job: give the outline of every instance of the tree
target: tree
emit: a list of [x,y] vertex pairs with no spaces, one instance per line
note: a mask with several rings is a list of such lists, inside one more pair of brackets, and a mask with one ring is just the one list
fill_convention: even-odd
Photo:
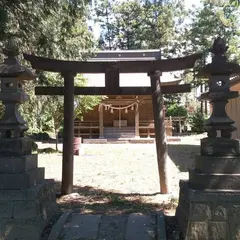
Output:
[[[176,34],[175,21],[180,21],[180,12],[183,13],[178,9],[183,9],[183,4],[179,1],[155,1],[155,4],[147,0],[138,1],[134,0],[121,2],[116,2],[108,1],[108,5],[104,4],[106,0],[100,1],[100,6],[105,6],[105,8],[98,7],[97,13],[98,19],[102,20],[102,30],[100,42],[101,47],[104,48],[107,44],[111,46],[112,49],[140,49],[161,48],[163,52],[163,56],[170,47],[172,52],[173,48],[171,44],[173,39],[178,37]],[[109,16],[111,16],[111,20],[109,20]]]
[[[224,6],[225,0],[213,1],[203,0],[203,6],[190,10],[189,15],[193,17],[191,17],[191,22],[187,25],[184,38],[186,43],[186,52],[188,53],[208,51],[211,46],[215,38],[219,36],[224,37],[227,43],[230,47],[229,52],[232,58],[238,58],[239,52],[237,48],[236,41],[238,41],[239,33],[239,21],[237,8],[232,6]],[[222,10],[227,20],[226,22],[222,21],[220,15],[219,15]]]
[[[42,0],[36,1],[30,0],[13,0],[15,1],[2,0],[0,3],[0,45],[3,46],[10,39],[14,39],[21,48],[21,51],[35,52],[36,54],[51,57],[67,58],[68,59],[78,57],[80,52],[76,51],[73,51],[73,46],[78,49],[89,49],[92,45],[91,35],[88,30],[86,21],[87,15],[86,1],[82,0],[74,0],[70,1],[66,0]],[[75,44],[79,42],[79,46]]]
[[[21,46],[20,51],[33,53],[40,56],[63,59],[72,59],[77,60],[85,59],[91,55],[95,44],[93,40],[92,34],[88,29],[87,21],[88,15],[87,1],[81,0],[41,0],[37,1],[21,0],[8,1],[4,0],[0,2],[0,47],[5,45],[10,40],[16,45]],[[42,85],[46,86],[51,85],[55,86],[59,84],[62,85],[62,81],[60,77],[50,73],[35,71],[38,77],[36,82],[26,82],[24,88],[26,92],[29,96],[29,100],[21,106],[21,112],[24,118],[28,122],[29,128],[29,133],[38,132],[46,128],[46,122],[51,125],[49,122],[54,121],[55,130],[59,128],[58,124],[63,121],[56,121],[62,116],[62,102],[61,98],[56,96],[35,96],[34,89],[36,85]],[[80,104],[82,111],[92,105],[97,104],[96,97],[86,97],[80,100],[86,105]],[[54,119],[51,116],[51,109],[55,111]],[[61,116],[56,116],[58,111]]]
[[[195,64],[194,72],[187,70],[184,74],[184,78],[188,80],[193,86],[199,88],[200,92],[205,91],[206,87],[206,79],[197,76],[198,70],[202,68],[207,62],[211,57],[211,53],[209,53],[209,50],[212,46],[214,40],[219,36],[223,37],[227,43],[229,47],[227,54],[230,61],[240,62],[240,52],[238,46],[238,41],[240,32],[239,23],[238,10],[239,10],[236,6],[232,5],[223,0],[216,1],[202,0],[202,6],[194,8],[190,10],[188,15],[191,16],[189,23],[186,26],[183,36],[184,41],[182,41],[184,48],[184,54],[189,54],[197,52],[205,52],[203,59]],[[201,102],[201,106],[202,114],[204,109],[203,102]]]

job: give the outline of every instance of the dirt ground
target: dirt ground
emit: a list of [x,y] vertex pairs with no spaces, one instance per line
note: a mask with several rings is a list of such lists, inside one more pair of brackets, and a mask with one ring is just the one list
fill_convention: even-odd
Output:
[[[82,144],[80,156],[74,156],[74,192],[76,193],[58,200],[60,204],[64,208],[75,208],[85,212],[100,212],[109,213],[119,211],[123,212],[140,211],[154,211],[158,209],[163,209],[171,213],[176,205],[179,193],[179,179],[188,179],[188,168],[191,168],[194,161],[194,156],[199,153],[200,140],[204,135],[189,136],[182,137],[180,142],[173,142],[168,144],[169,157],[168,160],[168,174],[171,185],[171,193],[167,195],[160,194],[160,189],[155,144]],[[45,177],[55,179],[57,183],[57,187],[60,189],[62,166],[61,162],[62,158],[61,154],[39,154],[39,167],[45,167]],[[40,148],[47,147],[55,145],[43,144],[39,144]]]

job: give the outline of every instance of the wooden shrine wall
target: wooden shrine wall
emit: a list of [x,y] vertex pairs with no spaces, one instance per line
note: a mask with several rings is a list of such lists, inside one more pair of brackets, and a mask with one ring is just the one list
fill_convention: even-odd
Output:
[[[148,98],[150,99],[141,101],[139,105],[139,121],[153,121],[153,113],[151,99],[150,97]],[[107,111],[103,105],[104,127],[109,127],[113,126],[113,121],[115,120],[119,120],[119,110],[113,110],[112,114],[109,108]],[[121,110],[121,120],[127,120],[128,127],[129,126],[135,126],[135,110],[136,109],[132,110],[129,107],[127,112],[126,114],[125,110]],[[91,121],[95,122],[99,122],[99,105],[97,105],[94,109],[84,114],[83,119],[84,122],[91,122]],[[134,100],[135,96],[130,97],[129,95],[128,99],[132,98],[134,103]],[[117,104],[116,107],[118,107]]]

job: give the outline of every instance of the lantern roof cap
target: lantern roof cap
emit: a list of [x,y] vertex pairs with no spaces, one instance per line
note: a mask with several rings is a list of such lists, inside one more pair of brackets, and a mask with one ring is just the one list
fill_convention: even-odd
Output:
[[20,64],[20,63],[17,58],[16,58],[19,53],[18,49],[14,48],[5,48],[1,50],[3,51],[2,52],[6,57],[1,65],[0,63],[0,77],[14,77],[18,79],[19,80],[33,80],[35,79],[35,75],[26,67]]

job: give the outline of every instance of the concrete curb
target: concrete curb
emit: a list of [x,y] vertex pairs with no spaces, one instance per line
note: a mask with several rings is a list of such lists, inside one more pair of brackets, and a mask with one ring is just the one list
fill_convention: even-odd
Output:
[[72,212],[73,211],[66,211],[68,212],[64,212],[59,218],[55,224],[52,228],[48,238],[48,240],[58,240],[58,238],[60,235],[64,224],[67,220],[69,216]]
[[160,211],[156,213],[156,217],[157,231],[157,240],[164,240],[168,239],[166,237],[166,230],[165,226],[164,213]]

